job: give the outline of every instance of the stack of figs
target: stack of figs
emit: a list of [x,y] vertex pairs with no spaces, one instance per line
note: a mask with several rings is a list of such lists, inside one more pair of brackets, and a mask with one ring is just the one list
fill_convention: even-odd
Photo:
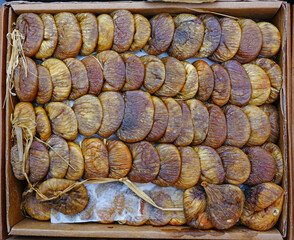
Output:
[[[77,214],[86,208],[89,196],[85,187],[79,183],[79,179],[113,178],[117,179],[128,177],[132,182],[143,183],[151,182],[163,187],[160,194],[155,192],[151,197],[163,208],[177,205],[165,199],[164,187],[171,186],[185,190],[181,204],[184,209],[185,221],[162,220],[167,213],[157,209],[151,214],[162,218],[148,222],[154,225],[172,224],[177,225],[187,224],[198,229],[227,229],[239,223],[256,230],[266,230],[272,228],[278,220],[282,210],[284,191],[280,186],[284,176],[284,164],[283,153],[277,144],[280,133],[280,116],[277,102],[283,82],[283,74],[279,65],[274,61],[281,45],[280,31],[270,22],[256,22],[250,19],[241,18],[217,17],[211,14],[194,15],[189,13],[178,14],[160,13],[148,19],[140,14],[133,14],[127,10],[118,10],[108,14],[77,13],[62,12],[54,15],[48,14],[24,13],[18,16],[15,27],[23,36],[22,43],[25,59],[20,61],[14,72],[13,83],[19,101],[14,108],[12,123],[22,128],[23,145],[17,141],[17,128],[12,128],[13,141],[10,160],[15,177],[20,180],[29,180],[39,193],[26,189],[23,195],[23,207],[30,216],[39,220],[49,220],[51,208],[66,214]],[[29,139],[33,140],[28,153],[22,154]]]

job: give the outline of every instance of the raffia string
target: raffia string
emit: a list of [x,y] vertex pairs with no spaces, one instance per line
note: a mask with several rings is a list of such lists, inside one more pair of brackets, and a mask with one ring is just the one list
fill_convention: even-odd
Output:
[[196,8],[198,9],[192,8],[186,8],[186,9],[199,13],[206,13],[213,14],[219,16],[230,18],[237,20],[240,18],[236,17],[229,15],[221,13],[211,11],[200,9]]

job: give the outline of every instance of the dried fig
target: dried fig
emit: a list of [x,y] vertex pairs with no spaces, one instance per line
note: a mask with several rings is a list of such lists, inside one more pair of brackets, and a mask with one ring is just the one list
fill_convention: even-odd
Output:
[[85,162],[85,170],[84,177],[87,178],[104,178],[108,176],[109,171],[108,152],[106,147],[102,141],[100,139],[96,138],[87,138],[89,139],[84,139],[81,144],[81,147]]
[[49,70],[53,86],[52,99],[54,101],[63,101],[67,99],[70,93],[71,89],[71,74],[69,70],[65,64],[60,60],[52,58],[46,60],[41,64]]
[[268,142],[272,142],[274,143],[278,141],[280,133],[280,128],[279,113],[277,107],[271,104],[265,104],[259,107],[267,114],[267,115],[270,121],[271,127],[271,131],[270,135],[267,140]]
[[158,174],[155,180],[152,181],[153,183],[163,187],[171,186],[172,185],[176,182],[180,175],[181,171],[181,158],[180,153],[178,150],[174,145],[170,144],[160,144],[156,146],[156,149],[159,155],[160,163],[160,169]]
[[51,122],[52,128],[53,133],[63,137],[64,138],[68,140],[75,140],[77,136],[78,128],[77,124],[78,125],[76,116],[72,108],[65,104],[61,102],[49,102],[51,103],[47,104],[45,108],[48,114],[48,116]]
[[245,183],[247,185],[257,185],[261,183],[268,182],[272,181],[272,180],[277,172],[277,170],[276,163],[271,153],[266,150],[262,148],[257,146],[252,146],[254,147],[247,147],[243,150],[247,155],[250,161],[251,165],[251,172],[249,177]]
[[109,177],[112,178],[119,179],[125,177],[129,172],[132,166],[132,156],[130,151],[126,145],[122,142],[118,140],[112,139],[113,140],[108,140],[106,145],[107,147],[109,158]]
[[213,72],[211,68],[206,62],[202,60],[199,60],[193,63],[197,71],[199,79],[199,86],[198,91],[195,97],[201,101],[207,101],[210,97],[213,91],[214,85],[214,76]]
[[238,185],[244,183],[248,178],[250,174],[251,169],[251,165],[248,157],[243,151],[238,148],[230,146],[223,146],[219,148],[218,147],[217,151],[222,161],[225,173],[225,183],[233,184],[234,185]]
[[79,60],[75,58],[68,58],[64,60],[64,61],[69,70],[71,74],[71,79],[72,83],[71,86],[72,86],[70,95],[68,96],[69,100],[74,100],[84,95],[88,92],[89,84],[88,78],[87,75],[87,71],[83,63]]
[[220,157],[216,151],[212,148],[208,146],[195,146],[194,149],[198,155],[199,159],[200,159],[201,173],[201,180],[204,181],[215,184],[222,184],[225,179],[225,174],[222,163]]
[[114,37],[114,25],[113,20],[111,16],[107,14],[102,14],[97,17],[98,27],[98,37],[97,52],[99,52],[111,49],[113,43]]
[[[175,190],[171,193],[171,197],[175,208],[179,208],[183,209],[183,195],[184,191],[179,189]],[[186,224],[186,219],[183,211],[175,211],[172,218],[169,223],[171,225],[175,225],[177,226]]]
[[38,71],[35,63],[31,58],[25,57],[26,68],[24,65],[24,62],[20,60],[14,72],[14,76],[13,78],[14,82],[14,86],[16,94],[20,101],[25,101],[29,102],[34,100],[37,94],[38,88]]
[[201,185],[203,186],[207,195],[207,215],[209,220],[215,228],[220,229],[227,229],[235,225],[239,219],[242,213],[245,199],[245,197],[242,191],[239,187],[229,184],[218,185],[210,184],[204,181]]
[[80,50],[80,54],[83,55],[89,55],[95,50],[98,39],[98,24],[97,19],[95,15],[91,13],[80,13],[76,14],[76,16],[80,26],[82,35],[82,45]]
[[[62,194],[57,198],[53,200],[49,200],[45,201],[37,194],[37,200],[43,203],[43,205],[56,210],[66,215],[70,215],[78,213],[85,209],[88,203],[88,194],[87,190],[83,184],[79,184],[68,192]],[[56,179],[52,178],[54,179],[49,179],[43,182],[38,189],[42,194],[49,198],[54,197],[58,194],[74,184],[78,183],[72,180],[62,179]]]
[[44,25],[41,18],[36,14],[34,13],[24,13],[20,14],[16,21],[16,28],[24,38],[24,42],[22,43],[23,51],[26,56],[31,57],[35,55],[38,51],[42,42],[44,34]]
[[85,136],[90,136],[96,133],[100,127],[101,125],[103,115],[102,106],[98,97],[88,94],[77,99],[74,103],[72,108],[75,113],[77,120],[79,133]]
[[51,78],[50,73],[48,69],[41,65],[37,64],[38,78],[37,77],[38,84],[38,88],[37,92],[36,101],[38,104],[44,104],[50,101],[52,97],[52,95],[53,87]]
[[[20,180],[24,180],[26,179],[23,173],[23,158],[24,157],[20,158],[18,144],[16,144],[11,148],[10,153],[10,161],[13,172],[16,179]],[[26,161],[25,170],[26,174],[29,174],[29,162],[28,160]],[[23,156],[23,154],[20,155]]]
[[72,58],[76,57],[78,54],[80,50],[82,43],[82,36],[80,27],[79,23],[74,15],[74,14],[67,12],[61,12],[56,14],[55,13],[54,18],[56,23],[58,35],[58,41],[57,46],[54,53],[54,57],[61,59]]
[[158,153],[154,146],[150,143],[146,141],[142,141],[137,143],[131,144],[129,144],[129,148],[131,152],[133,160],[130,172],[129,171],[128,177],[131,181],[136,182],[143,183],[147,183],[155,179],[158,174],[160,167],[160,161]]
[[142,140],[147,136],[151,129],[153,124],[154,110],[154,106],[150,94],[140,90],[133,91],[128,91],[124,93],[125,107],[124,115],[122,123],[119,129],[117,130],[116,135],[122,140],[126,142],[136,142]]
[[69,165],[70,165],[65,176],[66,179],[74,180],[78,180],[83,176],[84,170],[84,158],[80,146],[73,142],[68,142],[69,154]]
[[44,109],[44,108],[38,106],[38,107],[35,108],[36,118],[36,128],[38,135],[39,133],[40,138],[42,141],[46,141],[51,135],[51,127],[49,119],[45,110]]
[[150,55],[158,55],[166,51],[170,45],[173,39],[175,29],[175,25],[173,19],[170,14],[166,13],[161,13],[156,15],[150,19],[151,29],[151,35],[147,43],[144,47],[144,51],[148,53]]
[[51,14],[45,13],[40,14],[40,16],[42,20],[44,25],[44,35],[39,49],[35,56],[35,58],[40,59],[44,59],[48,58],[52,56],[55,50],[57,44],[58,36],[56,24],[54,18]]

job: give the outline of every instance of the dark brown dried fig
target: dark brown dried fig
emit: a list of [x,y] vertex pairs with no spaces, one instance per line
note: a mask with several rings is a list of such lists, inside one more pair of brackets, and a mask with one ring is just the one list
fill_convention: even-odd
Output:
[[41,65],[37,64],[38,78],[37,77],[38,84],[38,88],[37,92],[36,101],[38,104],[44,104],[50,101],[52,97],[52,95],[53,87],[51,78],[50,73],[48,69]]
[[39,133],[40,138],[42,141],[46,141],[51,135],[51,127],[49,119],[45,110],[41,107],[37,107],[35,108],[36,118],[36,128],[38,135]]
[[114,25],[113,20],[111,16],[107,14],[102,14],[97,17],[98,25],[98,37],[97,52],[99,52],[111,49],[113,43],[114,35]]
[[272,142],[274,143],[278,141],[280,133],[280,127],[279,114],[278,110],[276,106],[271,104],[265,104],[259,107],[266,113],[269,118],[271,126],[271,131],[270,135],[267,140],[268,142]]
[[[13,172],[16,179],[20,180],[24,180],[26,179],[23,173],[23,167],[24,161],[23,163],[23,158],[20,158],[18,144],[16,144],[11,148],[10,153],[10,161]],[[26,160],[25,171],[27,175],[29,172],[29,162],[30,161]],[[20,155],[23,156],[23,154]]]
[[70,165],[65,176],[66,179],[74,180],[78,180],[83,176],[85,164],[84,163],[84,159],[80,146],[73,142],[68,142],[69,154],[69,165]]

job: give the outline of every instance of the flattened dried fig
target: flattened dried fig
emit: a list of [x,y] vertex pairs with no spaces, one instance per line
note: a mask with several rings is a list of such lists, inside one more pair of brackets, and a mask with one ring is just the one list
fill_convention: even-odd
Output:
[[53,87],[51,78],[50,73],[48,69],[41,65],[37,64],[38,77],[37,79],[38,83],[38,87],[36,99],[36,102],[40,104],[44,104],[50,101],[52,97],[52,95]]
[[129,51],[133,51],[134,52],[139,50],[145,46],[150,37],[151,33],[151,26],[149,22],[145,17],[140,14],[134,14],[133,16],[135,24],[135,31],[132,44],[131,45],[129,49]]
[[19,15],[16,22],[16,29],[18,29],[20,33],[24,38],[24,41],[22,45],[24,53],[26,56],[31,57],[35,55],[38,51],[42,42],[44,34],[44,25],[41,18],[38,15],[34,13],[24,13]]
[[201,101],[207,101],[210,97],[212,93],[214,86],[214,76],[213,72],[211,68],[206,62],[202,60],[199,60],[193,63],[197,71],[199,79],[199,86],[198,91],[195,97]]
[[151,29],[151,35],[147,43],[144,48],[144,51],[148,53],[150,55],[158,55],[166,51],[172,42],[175,29],[175,25],[173,19],[170,14],[166,13],[161,13],[154,16],[154,17],[150,19]]
[[201,180],[204,181],[215,184],[222,184],[225,179],[225,174],[222,163],[220,157],[216,151],[212,148],[208,146],[195,146],[194,149],[198,155],[199,159],[200,159],[201,173]]
[[[37,194],[37,200],[42,202],[44,206],[52,208],[66,215],[70,215],[78,213],[84,210],[88,203],[88,195],[87,190],[84,185],[78,185],[68,192],[63,194],[54,200],[42,201],[42,198]],[[76,183],[75,181],[64,179],[53,179],[55,178],[44,181],[41,185],[38,190],[48,198],[53,197],[63,191],[71,185]]]
[[193,148],[188,146],[189,147],[179,147],[178,150],[179,150],[182,162],[182,166],[179,178],[177,180],[174,185],[175,187],[183,189],[187,189],[196,185],[200,177],[201,171],[200,166],[200,162],[199,158],[197,154]]
[[120,126],[123,120],[124,115],[125,103],[123,98],[121,94],[117,92],[102,92],[98,97],[101,103],[103,112],[103,116],[100,128],[98,132],[97,133],[100,137],[106,138],[110,137],[113,133],[115,133]]
[[249,77],[247,73],[243,67],[238,61],[234,60],[231,60],[224,63],[223,64],[224,68],[228,71],[231,81],[231,92],[230,103],[231,103],[238,106],[244,106],[248,104],[251,97],[252,89],[251,90],[251,85]]
[[153,183],[163,187],[171,186],[172,185],[176,182],[180,175],[181,169],[181,158],[180,154],[178,150],[174,145],[170,144],[160,144],[156,146],[156,149],[159,155],[160,163],[160,169],[158,174],[155,180],[152,181]]
[[77,120],[79,133],[86,136],[90,136],[96,133],[98,130],[100,128],[103,116],[102,106],[98,98],[98,97],[88,94],[77,99],[74,103],[72,108],[75,113]]
[[150,94],[152,94],[158,90],[163,84],[165,80],[165,67],[162,61],[158,57],[150,55],[146,55],[142,57],[141,58],[141,59],[145,66],[144,86]]
[[72,13],[66,12],[62,12],[54,15],[54,18],[56,23],[58,35],[58,41],[57,46],[54,53],[54,57],[61,59],[72,58],[76,57],[78,54],[80,50],[82,43],[82,36],[80,27],[79,23],[76,18]]
[[221,26],[217,18],[211,14],[203,14],[199,15],[199,17],[202,21],[204,25],[205,29],[203,41],[202,45],[198,52],[194,57],[199,58],[206,58],[213,54],[219,45],[221,37]]
[[247,143],[249,145],[260,145],[264,143],[268,138],[270,136],[271,130],[271,126],[270,121],[266,113],[258,107],[253,105],[249,105],[242,108],[242,109],[245,113],[249,119],[250,125],[251,130],[250,137]]
[[251,165],[249,159],[245,153],[241,150],[238,148],[230,146],[223,146],[219,148],[218,147],[217,151],[222,161],[225,173],[226,174],[225,179],[225,183],[233,184],[234,185],[238,185],[244,183],[248,178],[250,174],[251,169]]
[[73,142],[68,142],[69,154],[69,165],[70,165],[65,176],[66,179],[74,180],[78,180],[83,176],[84,170],[84,158],[81,149],[78,145]]
[[237,52],[239,48],[241,39],[241,29],[239,23],[235,20],[231,18],[224,17],[220,19],[219,20],[221,27],[221,39],[218,47],[215,51],[209,58],[213,61],[220,62],[224,62],[229,60],[234,57],[234,56]]
[[38,88],[38,71],[35,63],[31,58],[25,57],[25,60],[27,67],[26,69],[23,64],[24,64],[23,61],[19,61],[19,62],[14,72],[14,78],[13,76],[15,92],[20,101],[25,101],[29,102],[34,100],[37,94]]
[[268,22],[259,22],[257,24],[261,31],[262,35],[262,47],[259,53],[259,57],[265,57],[270,58],[275,55],[279,51],[281,43],[281,36],[280,32],[277,28],[277,27],[272,24]]
[[260,147],[256,146],[252,147],[247,147],[243,150],[247,155],[250,161],[251,165],[251,172],[249,177],[245,183],[245,184],[250,185],[255,185],[266,182],[271,182],[274,177],[277,171],[276,163],[271,153],[264,149]]
[[207,214],[209,220],[215,228],[220,229],[227,229],[235,225],[239,219],[242,213],[245,199],[245,197],[242,191],[239,187],[229,184],[218,185],[210,184],[204,181],[201,185],[203,186],[207,195]]
[[65,64],[61,61],[57,59],[51,58],[46,60],[41,64],[49,70],[53,86],[52,99],[54,101],[63,101],[67,99],[70,93],[71,89],[71,75],[69,70]]
[[270,135],[267,140],[268,142],[272,142],[274,143],[278,141],[280,133],[280,129],[279,114],[277,107],[271,104],[265,104],[259,107],[266,113],[269,118],[271,126],[271,131]]
[[129,148],[131,152],[133,160],[132,166],[128,176],[131,181],[142,183],[146,183],[151,181],[155,179],[158,174],[160,167],[160,161],[158,153],[154,146],[150,143],[146,141],[142,141],[137,143],[131,144],[129,144]]
[[[11,148],[10,153],[10,161],[13,172],[16,179],[21,180],[25,180],[25,177],[23,173],[23,160],[24,159],[20,158],[19,153],[18,145],[16,144]],[[25,171],[28,175],[29,171],[29,162],[28,160],[26,162]]]
[[119,179],[125,177],[129,172],[132,166],[132,158],[131,153],[127,146],[122,142],[118,140],[112,139],[113,140],[108,140],[106,145],[107,147],[109,158],[109,177],[112,178]]
[[143,83],[144,79],[145,71],[144,65],[140,58],[137,56],[133,54],[129,53],[122,53],[121,56],[125,64],[126,68],[126,81],[122,89],[122,91],[133,90],[139,89]]
[[108,154],[107,149],[103,142],[100,139],[96,138],[87,138],[89,139],[84,139],[81,144],[81,147],[85,162],[85,170],[84,177],[87,178],[104,178],[108,176],[109,170]]
[[114,35],[114,25],[113,20],[111,16],[107,14],[102,14],[97,17],[98,25],[98,37],[97,52],[99,52],[111,49],[113,43]]
[[[172,200],[174,205],[174,207],[183,209],[183,195],[184,191],[182,190],[176,189],[171,195]],[[172,218],[169,223],[171,225],[175,225],[177,226],[186,224],[186,219],[183,211],[175,211]]]
[[82,45],[80,50],[80,54],[83,55],[89,55],[95,50],[98,39],[98,24],[97,19],[95,15],[91,13],[80,13],[76,14],[76,16],[80,26],[82,35]]
[[133,38],[135,30],[135,24],[133,16],[131,12],[127,10],[118,10],[111,13],[111,14],[114,24],[114,37],[112,49],[117,52],[123,52],[127,51],[130,47],[133,41]]
[[61,102],[49,102],[51,103],[47,104],[45,108],[48,114],[48,116],[51,122],[52,128],[53,133],[63,137],[64,138],[68,140],[75,140],[77,136],[78,128],[77,118],[76,117],[74,112],[71,107]]
[[36,118],[36,128],[38,135],[39,133],[40,138],[42,141],[46,141],[51,135],[51,127],[49,119],[45,110],[44,109],[44,108],[38,106],[38,107],[35,108]]
[[72,82],[71,86],[72,86],[70,95],[68,96],[69,100],[74,100],[84,95],[88,92],[89,84],[88,78],[87,75],[87,71],[83,63],[79,60],[75,58],[68,58],[64,60],[64,61],[69,70],[71,74],[71,82]]
[[128,91],[124,93],[125,107],[124,115],[122,123],[119,129],[117,130],[116,135],[122,140],[126,142],[136,142],[142,140],[147,136],[151,129],[153,124],[154,108],[152,100],[150,94],[140,90],[133,91]]
[[51,14],[43,13],[40,16],[43,22],[44,26],[44,35],[39,49],[35,56],[35,58],[40,59],[45,59],[51,57],[55,50],[57,43],[58,36],[57,29],[54,18]]

